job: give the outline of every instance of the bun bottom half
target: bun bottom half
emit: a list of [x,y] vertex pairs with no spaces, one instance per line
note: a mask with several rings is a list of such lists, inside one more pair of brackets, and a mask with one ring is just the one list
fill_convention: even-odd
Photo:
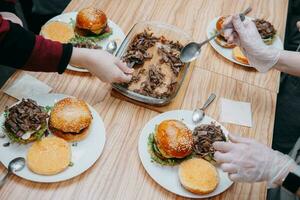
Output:
[[193,193],[198,194],[207,194],[212,192],[215,190],[219,183],[219,178],[218,173],[215,167],[207,161],[203,159],[199,158],[195,158],[184,161],[180,164],[179,169],[179,178],[182,185],[185,189]]

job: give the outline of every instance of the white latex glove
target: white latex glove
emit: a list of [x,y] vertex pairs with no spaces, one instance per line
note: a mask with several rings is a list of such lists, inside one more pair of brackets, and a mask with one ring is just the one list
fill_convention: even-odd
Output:
[[271,68],[277,63],[280,56],[281,50],[272,47],[265,44],[261,38],[259,33],[256,27],[255,23],[250,20],[245,19],[243,23],[239,17],[240,16],[237,15],[228,17],[225,21],[224,26],[234,27],[228,29],[224,31],[224,36],[229,42],[235,43],[239,46],[245,55],[248,59],[250,66],[256,68],[260,72],[267,72]]
[[229,138],[231,142],[215,142],[213,145],[216,151],[214,155],[215,160],[219,163],[222,170],[229,173],[229,177],[232,181],[239,182],[251,182],[268,181],[269,187],[275,187],[281,185],[282,181],[288,174],[292,170],[297,166],[293,159],[260,143],[259,143],[252,139],[245,138],[238,136],[230,134]]
[[133,69],[127,67],[126,63],[122,62],[121,60],[107,52],[103,50],[92,49],[78,48],[73,48],[73,51],[70,63],[76,66],[83,66],[86,68],[94,75],[104,82],[112,83],[116,83],[129,82],[132,77]]
[[23,26],[23,24],[19,17],[17,17],[14,13],[8,12],[0,12],[0,14],[3,18],[12,22],[20,25]]

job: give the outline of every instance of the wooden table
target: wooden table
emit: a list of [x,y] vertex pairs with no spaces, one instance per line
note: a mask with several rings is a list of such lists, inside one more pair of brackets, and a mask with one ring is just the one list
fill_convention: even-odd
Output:
[[[154,182],[146,172],[139,159],[137,151],[137,145],[140,131],[147,122],[158,113],[149,110],[114,98],[110,96],[110,85],[100,82],[97,78],[84,74],[72,72],[67,72],[62,75],[51,73],[29,73],[53,87],[53,92],[71,95],[84,99],[96,109],[103,119],[106,126],[107,140],[104,151],[99,160],[87,171],[81,175],[68,181],[52,184],[42,184],[30,182],[14,176],[1,190],[0,199],[124,199],[183,199],[167,191]],[[181,109],[192,109],[202,104],[211,92],[215,92],[218,98],[207,110],[207,114],[219,120],[219,101],[221,97],[237,100],[251,102],[253,117],[253,127],[249,128],[228,124],[224,124],[228,131],[254,138],[271,146],[275,110],[279,81],[279,72],[274,70],[265,74],[260,74],[252,70],[230,63],[217,54],[208,44],[198,59]],[[191,34],[197,40],[204,39],[207,25],[216,16],[239,12],[247,7],[250,3],[253,8],[251,16],[264,17],[273,22],[282,39],[284,34],[288,0],[237,0],[233,1],[219,0],[124,0],[73,0],[66,9],[66,12],[78,10],[89,5],[97,6],[105,11],[111,20],[117,22],[126,33],[134,23],[140,20],[156,20],[176,25]],[[266,185],[262,183],[250,184],[239,183],[233,185],[229,190],[212,199],[266,199]],[[0,111],[3,111],[6,105],[11,105],[15,100],[1,92],[0,97]],[[17,72],[7,83],[5,87],[9,85],[24,72]],[[0,166],[0,172],[4,172],[4,167]]]

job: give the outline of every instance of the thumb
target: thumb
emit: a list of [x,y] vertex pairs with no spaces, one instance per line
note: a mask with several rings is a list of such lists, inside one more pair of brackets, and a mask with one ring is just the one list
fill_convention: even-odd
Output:
[[242,137],[235,134],[230,133],[228,136],[229,140],[233,143],[245,143],[247,140],[247,138]]
[[127,74],[132,74],[134,70],[134,69],[128,67],[126,63],[120,60],[117,60],[116,64],[121,71]]
[[132,76],[133,75],[127,75],[123,73],[119,76],[119,77],[117,81],[118,83],[122,83],[129,82],[131,80]]
[[238,34],[241,34],[245,32],[245,28],[243,22],[241,20],[239,15],[234,15],[233,18],[232,23],[233,21],[233,25],[235,29]]

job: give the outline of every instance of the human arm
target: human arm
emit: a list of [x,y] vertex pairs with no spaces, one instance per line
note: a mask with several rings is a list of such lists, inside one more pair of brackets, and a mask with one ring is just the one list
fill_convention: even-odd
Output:
[[70,44],[63,44],[46,39],[41,36],[36,35],[26,30],[18,24],[17,24],[5,19],[0,14],[0,64],[24,70],[34,71],[53,72],[63,73],[69,63],[72,64],[85,67],[92,73],[98,77],[103,81],[108,82],[126,82],[130,80],[132,71],[123,63],[115,57],[102,50],[84,49],[75,48]]
[[270,187],[276,187],[281,185],[285,177],[292,171],[299,167],[292,158],[277,151],[273,150],[265,145],[259,143],[252,139],[245,138],[231,134],[229,134],[230,142],[215,142],[213,145],[216,151],[214,156],[216,161],[219,163],[222,170],[229,173],[230,179],[237,182],[252,182],[267,181]]
[[274,67],[280,71],[294,75],[300,76],[300,53],[288,51],[277,49],[271,46],[266,45],[261,38],[254,23],[251,21],[246,19],[243,23],[238,16],[230,16],[223,25],[225,26],[231,23],[233,28],[227,29],[224,33],[225,37],[229,42],[238,44],[248,59],[251,66],[255,68],[261,72],[266,72]]

